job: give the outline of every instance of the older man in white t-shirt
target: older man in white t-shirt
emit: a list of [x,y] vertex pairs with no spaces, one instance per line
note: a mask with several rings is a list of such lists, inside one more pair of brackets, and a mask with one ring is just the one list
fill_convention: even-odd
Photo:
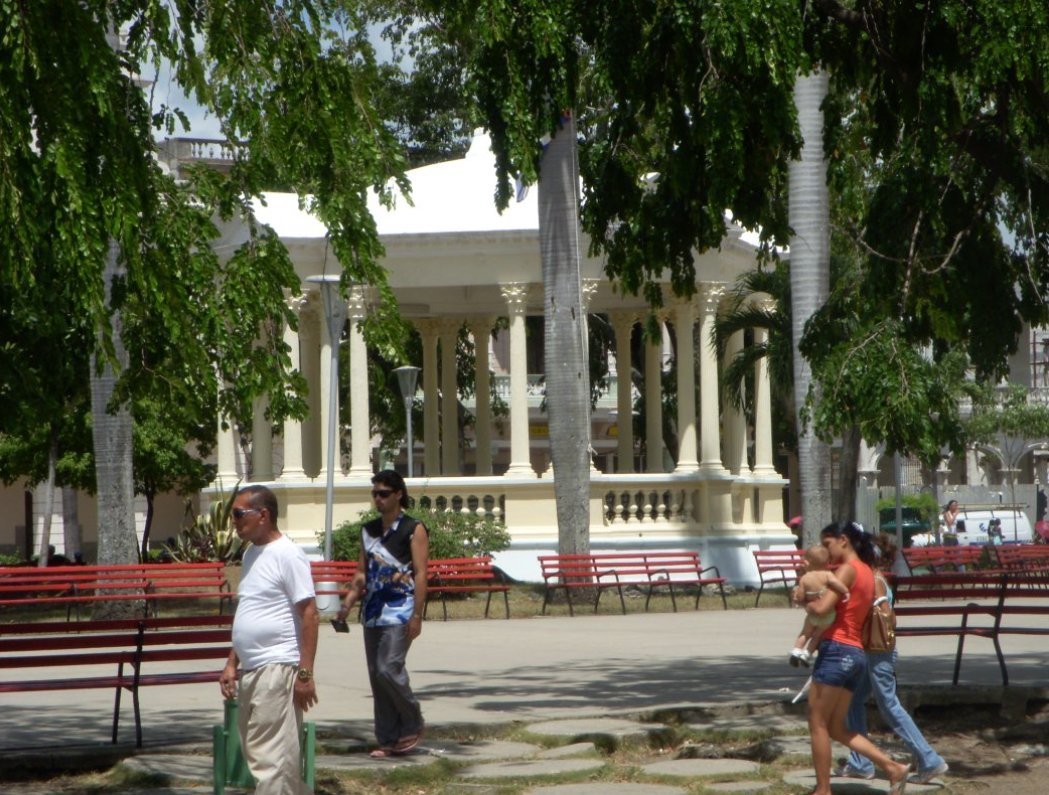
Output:
[[[233,647],[220,679],[221,691],[226,698],[238,697],[240,739],[247,765],[256,782],[256,795],[309,795],[312,791],[301,781],[301,729],[303,713],[317,702],[313,668],[317,645],[319,620],[309,563],[301,548],[282,534],[276,526],[277,501],[270,488],[251,484],[239,491],[232,507],[234,525],[240,538],[251,543],[244,555],[232,636]],[[238,666],[241,670],[239,689],[237,683]]]

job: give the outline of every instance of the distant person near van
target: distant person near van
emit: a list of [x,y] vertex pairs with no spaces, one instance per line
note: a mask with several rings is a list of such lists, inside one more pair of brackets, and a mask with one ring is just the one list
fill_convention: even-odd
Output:
[[944,508],[942,515],[942,519],[944,524],[944,532],[956,532],[955,526],[957,521],[960,510],[957,500],[951,499]]

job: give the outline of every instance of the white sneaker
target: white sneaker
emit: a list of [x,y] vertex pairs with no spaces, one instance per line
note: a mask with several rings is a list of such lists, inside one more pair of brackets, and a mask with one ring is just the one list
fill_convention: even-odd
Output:
[[909,782],[920,784],[928,784],[934,779],[943,776],[949,771],[949,767],[946,762],[942,762],[941,764],[933,768],[924,771],[920,771],[909,777]]
[[833,777],[840,778],[848,778],[866,780],[873,780],[875,777],[875,771],[865,772],[853,768],[850,764],[846,763],[831,771]]
[[811,655],[806,649],[794,648],[790,653],[789,662],[792,667],[797,667],[801,665],[808,667],[811,661]]

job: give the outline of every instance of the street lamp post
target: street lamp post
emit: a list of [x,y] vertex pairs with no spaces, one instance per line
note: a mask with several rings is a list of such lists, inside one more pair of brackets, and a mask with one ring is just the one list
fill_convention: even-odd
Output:
[[306,282],[318,285],[323,305],[330,340],[330,383],[328,403],[329,407],[328,425],[327,470],[324,539],[324,560],[332,561],[332,534],[334,491],[334,474],[338,417],[338,369],[339,343],[347,315],[346,306],[339,296],[338,289],[341,278],[333,273],[307,277]]
[[416,387],[417,378],[420,368],[408,365],[395,368],[394,372],[397,377],[399,388],[404,400],[406,415],[407,443],[407,469],[409,478],[413,478],[413,444],[412,421],[412,405]]

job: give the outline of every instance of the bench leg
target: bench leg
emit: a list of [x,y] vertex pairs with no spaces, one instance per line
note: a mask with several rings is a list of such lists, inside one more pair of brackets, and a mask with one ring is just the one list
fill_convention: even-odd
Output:
[[487,594],[486,605],[484,617],[487,619],[489,616],[489,612],[490,604],[492,593],[490,590]]
[[118,726],[119,722],[121,698],[123,686],[119,685],[116,688],[112,729],[112,743],[116,744],[118,740]]
[[142,735],[140,710],[139,693],[138,687],[136,686],[132,688],[132,695],[134,708],[134,712],[136,732],[136,748],[142,748]]
[[757,594],[755,602],[755,608],[758,607],[765,583],[763,580],[760,584]]
[[965,633],[959,634],[952,684],[956,686],[959,680],[961,661],[963,652],[965,637]]
[[996,634],[992,639],[994,644],[995,650],[998,660],[1002,676],[1003,686],[1008,686],[1009,682],[1006,664],[1002,650],[999,642],[999,638]]
[[509,619],[510,617],[510,611],[508,597],[508,591],[503,590],[504,603],[506,618]]

